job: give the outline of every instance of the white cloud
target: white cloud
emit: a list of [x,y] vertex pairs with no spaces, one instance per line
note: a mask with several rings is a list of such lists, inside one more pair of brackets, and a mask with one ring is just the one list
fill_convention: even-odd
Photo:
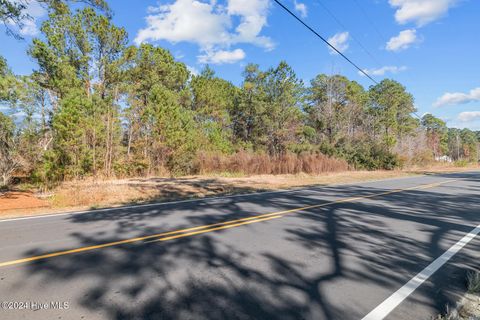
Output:
[[395,16],[396,21],[401,24],[412,22],[419,26],[423,26],[438,19],[446,14],[450,8],[454,6],[459,0],[389,0],[390,5],[396,9]]
[[[404,66],[399,67],[395,66],[384,66],[384,67],[376,69],[364,69],[364,73],[365,71],[368,75],[375,76],[382,76],[388,73],[395,74],[406,70],[408,68]],[[359,73],[359,74],[364,76],[364,74],[360,72]]]
[[416,42],[417,40],[416,30],[414,29],[408,29],[400,32],[398,36],[393,37],[388,41],[386,45],[386,49],[390,51],[398,51],[403,50],[409,48],[412,44]]
[[439,107],[449,105],[464,104],[472,102],[480,101],[480,87],[473,89],[467,93],[456,92],[452,93],[448,92],[441,96],[437,100],[434,104],[435,107]]
[[207,52],[206,54],[198,56],[199,63],[208,63],[217,64],[234,63],[243,60],[246,56],[245,52],[241,49],[236,49],[231,51],[225,50],[220,50],[211,52]]
[[[224,6],[216,1],[205,2],[198,0],[176,0],[172,3],[148,8],[149,14],[146,18],[147,26],[139,31],[135,39],[136,44],[148,41],[154,41],[165,40],[173,43],[184,42],[196,43],[203,54],[198,57],[214,57],[218,50],[218,56],[224,56],[230,46],[241,43],[253,44],[269,50],[274,49],[274,44],[270,38],[259,34],[266,25],[269,5],[269,0],[227,0]],[[232,50],[236,53],[236,57],[240,56],[238,50]]]
[[[328,39],[328,42],[342,53],[347,50],[349,46],[348,42],[349,38],[349,32],[339,32],[333,36]],[[330,54],[337,54],[334,50],[329,47]]]
[[461,112],[458,116],[458,120],[462,122],[470,122],[476,120],[480,120],[480,111],[468,111],[466,112]]
[[135,39],[137,44],[147,41],[166,40],[174,43],[183,41],[194,42],[206,47],[222,42],[228,41],[229,37],[226,31],[230,24],[230,19],[226,13],[215,13],[213,5],[193,0],[178,0],[172,4],[166,5],[161,5],[157,8],[158,12],[154,13],[153,8],[149,8],[150,15],[146,16],[147,27],[139,31]]
[[200,74],[199,70],[196,68],[192,66],[186,65],[186,66],[188,70],[191,74],[191,75],[196,76]]
[[308,9],[306,5],[304,3],[298,2],[295,0],[294,1],[294,6],[296,11],[299,12],[302,18],[306,18],[308,14]]
[[232,40],[231,38],[232,43],[252,43],[262,47],[268,50],[273,50],[274,45],[270,38],[259,35],[263,28],[267,24],[267,20],[269,1],[267,0],[251,0],[247,1],[243,0],[228,0],[227,11],[230,17],[235,16],[239,16],[242,20],[235,30],[237,34],[231,34]]
[[[20,3],[26,6],[24,13],[30,17],[25,19],[21,21],[22,26],[18,31],[21,35],[26,36],[36,36],[39,32],[37,25],[37,20],[42,17],[46,15],[47,12],[38,1],[32,0],[20,1],[22,0],[13,0],[12,3]],[[15,26],[15,23],[12,21],[6,21],[11,26]]]
[[34,36],[38,34],[39,32],[35,21],[31,20],[26,20],[22,22],[22,26],[19,31],[20,34],[24,36]]
[[15,118],[22,118],[26,117],[27,114],[23,111],[20,111],[13,113],[11,116]]

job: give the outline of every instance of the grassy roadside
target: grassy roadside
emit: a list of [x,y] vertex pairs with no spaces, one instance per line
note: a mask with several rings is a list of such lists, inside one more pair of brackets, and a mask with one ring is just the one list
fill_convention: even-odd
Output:
[[446,314],[437,316],[434,320],[476,320],[480,319],[480,271],[469,271],[467,274],[467,291],[463,297],[459,300],[454,308],[447,308]]
[[69,211],[86,210],[94,208],[110,207],[156,201],[166,201],[263,191],[292,188],[313,185],[325,185],[343,183],[350,183],[412,176],[431,173],[458,172],[479,169],[479,166],[459,168],[452,166],[444,166],[442,167],[416,168],[407,170],[385,171],[349,171],[315,175],[300,174],[296,175],[267,175],[239,176],[222,174],[203,176],[193,176],[177,178],[157,177],[108,180],[87,180],[67,182],[48,193],[41,193],[32,191],[27,188],[5,193],[0,196],[0,219],[4,218]]

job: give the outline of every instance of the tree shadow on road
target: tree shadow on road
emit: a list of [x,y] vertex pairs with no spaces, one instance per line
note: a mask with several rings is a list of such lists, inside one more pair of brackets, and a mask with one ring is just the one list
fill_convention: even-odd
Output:
[[[480,222],[479,179],[468,175],[459,175],[467,179],[461,187],[442,186],[435,189],[413,190],[358,201],[333,204],[292,213],[281,219],[164,242],[141,242],[37,261],[25,266],[26,279],[18,287],[39,290],[44,286],[56,288],[78,288],[68,293],[76,306],[86,312],[93,312],[109,319],[359,319],[429,264]],[[287,193],[274,193],[244,197],[203,201],[187,204],[79,215],[67,218],[69,223],[83,225],[86,231],[70,234],[82,247],[122,239],[125,234],[146,235],[188,227],[235,219],[258,213],[302,207],[328,202],[333,199],[363,196],[389,191],[382,188],[367,186],[331,186]],[[445,270],[432,278],[411,298],[413,302],[434,312],[442,312],[447,303],[453,303],[456,298],[452,293],[459,293],[464,289],[458,281],[467,268],[478,268],[479,241],[474,241],[468,250],[463,250]],[[89,226],[99,220],[114,225],[113,233],[105,235],[87,231]],[[378,297],[367,299],[366,305],[359,305],[366,287],[378,289]],[[44,253],[40,247],[23,254],[29,256]],[[395,314],[398,319],[409,318],[414,306],[404,314]]]

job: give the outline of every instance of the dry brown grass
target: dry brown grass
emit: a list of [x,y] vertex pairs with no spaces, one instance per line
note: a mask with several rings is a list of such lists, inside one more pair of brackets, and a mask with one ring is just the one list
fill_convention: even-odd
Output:
[[336,183],[346,183],[398,177],[411,175],[415,173],[396,171],[343,171],[345,172],[329,173],[321,175],[296,174],[276,175],[257,175],[233,177],[221,175],[193,176],[178,178],[167,178],[157,177],[99,181],[83,181],[69,182],[56,189],[50,201],[53,207],[97,207],[139,202],[183,199],[188,198],[200,198],[208,196],[281,189],[311,185],[324,185]]
[[[312,185],[323,185],[339,183],[349,183],[409,176],[428,173],[453,172],[476,169],[480,167],[457,168],[452,165],[445,165],[440,167],[418,168],[410,170],[388,171],[353,171],[333,172],[314,175],[302,173],[296,174],[268,175],[245,175],[241,174],[233,175],[223,173],[176,178],[158,177],[109,180],[87,180],[66,182],[52,191],[51,195],[43,195],[48,207],[36,209],[22,204],[28,204],[30,200],[21,200],[22,203],[15,203],[15,210],[0,210],[0,217],[7,217],[32,214],[105,207],[142,202],[155,201],[162,201],[219,195],[291,188]],[[0,208],[3,203],[0,198]],[[38,198],[34,196],[30,193],[30,197]]]
[[410,166],[402,171],[407,171],[419,174],[436,173],[441,173],[458,172],[469,171],[473,170],[480,169],[480,164],[474,165],[476,164],[469,164],[465,166],[460,167],[453,163],[444,163],[440,164],[432,164],[427,166],[423,165],[424,166]]
[[351,183],[361,181],[365,181],[398,177],[414,175],[414,173],[399,171],[342,171],[344,172],[327,173],[320,175],[311,175],[302,173],[298,174],[276,175],[258,175],[239,177],[218,177],[217,179],[237,185],[242,186],[249,186],[258,189],[271,190],[288,188],[315,185],[325,185],[332,184]]
[[53,207],[93,207],[108,206],[141,202],[184,199],[195,197],[202,197],[220,194],[226,194],[242,192],[255,191],[247,187],[239,186],[232,182],[224,181],[210,177],[193,177],[173,178],[169,178],[157,177],[99,181],[79,181],[64,184],[54,192],[54,196],[50,199]]
[[63,184],[53,192],[53,196],[50,198],[50,202],[53,207],[82,207],[87,206],[94,207],[102,205],[106,205],[116,203],[127,203],[140,196],[126,184],[122,184],[103,182],[79,181]]
[[223,173],[223,172],[238,173],[249,175],[268,174],[295,174],[304,173],[317,175],[328,172],[333,172],[346,171],[349,167],[346,161],[329,157],[319,153],[305,154],[298,155],[289,153],[279,157],[273,157],[266,154],[255,154],[241,151],[229,156],[215,154],[203,153],[198,155],[197,166],[200,174]]
[[[47,199],[49,206],[42,211],[57,211],[62,208],[75,210],[104,207],[143,202],[156,201],[163,201],[193,198],[199,198],[211,196],[281,189],[311,185],[324,185],[336,183],[346,183],[398,177],[412,175],[412,173],[396,171],[377,171],[373,172],[363,171],[348,171],[319,175],[298,174],[276,175],[258,175],[234,177],[228,177],[221,175],[195,176],[176,178],[165,178],[159,177],[96,181],[88,180],[67,182],[55,189]],[[31,212],[36,210],[25,210]]]

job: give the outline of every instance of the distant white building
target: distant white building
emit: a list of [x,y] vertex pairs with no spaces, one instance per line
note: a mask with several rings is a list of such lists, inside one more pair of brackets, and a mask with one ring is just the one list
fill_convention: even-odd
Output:
[[444,156],[439,156],[435,157],[435,160],[441,162],[445,162],[449,163],[453,162],[453,159],[450,157],[446,155],[442,155]]

